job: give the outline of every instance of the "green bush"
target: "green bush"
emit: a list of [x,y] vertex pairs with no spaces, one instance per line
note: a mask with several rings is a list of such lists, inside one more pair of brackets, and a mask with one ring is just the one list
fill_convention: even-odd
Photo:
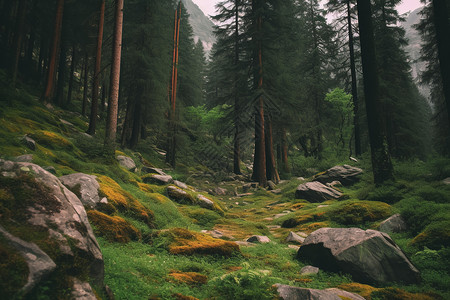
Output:
[[378,201],[387,203],[391,204],[395,203],[399,201],[404,197],[406,186],[401,183],[387,182],[384,185],[377,187],[367,195],[367,200],[374,201]]

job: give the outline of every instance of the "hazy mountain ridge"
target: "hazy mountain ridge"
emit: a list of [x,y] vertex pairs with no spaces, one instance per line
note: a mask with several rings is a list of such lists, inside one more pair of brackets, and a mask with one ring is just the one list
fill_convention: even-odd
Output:
[[183,5],[185,6],[190,16],[189,22],[193,29],[196,42],[199,38],[202,42],[206,52],[210,51],[215,41],[215,37],[213,31],[214,24],[203,12],[192,0],[182,0]]

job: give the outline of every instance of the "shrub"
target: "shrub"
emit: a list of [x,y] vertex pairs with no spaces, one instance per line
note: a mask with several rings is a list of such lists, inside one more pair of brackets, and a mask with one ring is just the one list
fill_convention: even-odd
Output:
[[412,240],[411,244],[415,246],[426,247],[437,250],[444,246],[448,246],[450,243],[450,220],[443,221],[439,221],[434,223],[429,224],[425,229],[425,230],[418,235]]
[[108,240],[112,242],[126,243],[132,240],[137,240],[141,238],[141,234],[134,226],[130,224],[122,218],[118,216],[114,216],[112,217],[95,210],[92,210],[87,212],[89,220],[95,227],[95,232],[97,235],[104,236]]
[[386,184],[375,188],[375,189],[367,195],[367,200],[374,201],[378,201],[387,203],[392,204],[397,202],[404,198],[406,188],[403,184],[399,183],[386,183]]

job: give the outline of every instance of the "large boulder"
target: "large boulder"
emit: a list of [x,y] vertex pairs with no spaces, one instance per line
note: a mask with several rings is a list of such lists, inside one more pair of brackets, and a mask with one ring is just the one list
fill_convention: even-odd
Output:
[[387,219],[380,223],[379,228],[380,231],[387,233],[398,233],[403,232],[407,230],[407,225],[404,220],[401,216],[400,214],[395,214]]
[[141,169],[141,172],[144,174],[156,174],[165,176],[167,175],[162,169],[153,167],[145,166],[144,165]]
[[338,181],[342,184],[346,186],[354,184],[360,180],[360,176],[363,172],[363,170],[359,168],[348,165],[344,165],[340,166],[336,166],[322,173],[317,174],[314,178],[314,180],[325,184],[330,183],[334,181]]
[[280,284],[276,284],[277,291],[280,298],[284,300],[340,300],[344,299],[357,300],[364,300],[364,298],[358,295],[335,288],[331,289],[322,290],[303,288],[296,287],[285,285]]
[[341,197],[343,193],[316,181],[310,182],[302,184],[298,186],[295,195],[296,199],[304,199],[310,202],[315,202],[315,203],[333,199],[337,199]]
[[[93,175],[89,175],[81,173],[77,173],[68,175],[60,177],[59,176],[59,180],[70,190],[76,194],[85,206],[91,208],[95,208],[102,200],[99,195],[100,184],[97,181],[97,177]],[[106,199],[102,201],[107,201]]]
[[168,175],[164,175],[152,174],[151,175],[147,175],[142,177],[144,183],[155,184],[161,185],[165,185],[173,182],[173,180],[172,176]]
[[[59,179],[39,166],[31,163],[4,161],[0,160],[0,190],[2,195],[3,205],[2,215],[0,215],[0,222],[5,231],[14,232],[14,236],[24,241],[30,250],[23,246],[19,252],[25,251],[27,258],[37,259],[41,256],[47,263],[48,267],[42,269],[51,270],[51,262],[43,256],[35,255],[40,251],[29,245],[36,244],[57,265],[55,271],[65,275],[56,278],[64,285],[72,281],[64,276],[70,276],[63,270],[72,270],[70,275],[84,281],[87,275],[96,286],[103,286],[104,264],[101,252],[89,222],[83,205],[77,196],[63,185]],[[42,279],[36,286],[46,283]],[[73,288],[67,285],[66,289]]]
[[168,186],[167,189],[168,196],[173,200],[179,203],[194,204],[195,201],[191,195],[185,191],[177,187],[173,186]]
[[127,156],[119,155],[116,158],[117,162],[118,160],[119,165],[128,170],[128,171],[135,172],[137,169],[136,165],[133,159]]
[[213,201],[209,199],[205,196],[201,194],[197,194],[197,201],[199,205],[200,206],[207,209],[213,210],[214,208],[214,203]]
[[353,276],[354,280],[362,283],[375,284],[382,284],[395,282],[416,283],[419,281],[419,273],[402,251],[387,234],[373,230],[364,230],[357,228],[322,228],[308,235],[297,254],[297,257],[325,270],[348,273]]

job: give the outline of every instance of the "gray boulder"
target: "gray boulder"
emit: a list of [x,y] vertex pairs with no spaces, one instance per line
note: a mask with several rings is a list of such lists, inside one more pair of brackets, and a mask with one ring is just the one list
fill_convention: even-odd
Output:
[[297,257],[303,261],[307,261],[323,269],[338,272],[346,272],[353,276],[354,280],[362,283],[375,284],[384,284],[393,282],[416,283],[419,281],[419,273],[402,251],[387,234],[373,230],[362,230],[358,228],[322,228],[308,235],[297,254]]
[[77,173],[73,174],[67,175],[58,178],[67,188],[73,192],[79,197],[82,202],[84,206],[91,208],[95,208],[100,201],[102,200],[99,195],[99,191],[100,187],[97,181],[97,177],[93,175],[89,175],[81,173]]
[[21,138],[21,142],[28,148],[33,151],[37,150],[36,149],[36,142],[30,137],[26,135]]
[[175,181],[174,179],[173,184],[180,188],[184,189],[188,189],[190,187],[186,186],[188,185],[180,181],[176,180]]
[[400,214],[396,214],[381,222],[379,226],[379,230],[386,233],[398,233],[403,232],[407,230],[407,226]]
[[[56,261],[61,261],[66,266],[58,265],[57,268],[71,268],[70,264],[77,264],[81,265],[94,283],[100,286],[103,284],[104,266],[103,258],[100,249],[88,220],[86,212],[82,203],[75,194],[66,188],[57,177],[35,164],[22,162],[0,162],[0,174],[7,172],[9,177],[20,181],[27,180],[33,180],[33,185],[23,183],[23,189],[29,190],[33,197],[24,199],[22,214],[16,215],[12,211],[11,221],[19,223],[30,231],[38,229],[48,234],[48,240],[44,241],[51,244],[60,249],[56,249],[57,257],[51,257]],[[23,179],[23,173],[29,174],[33,179]]]
[[161,185],[165,185],[173,182],[173,178],[169,175],[160,175],[154,174],[156,175],[152,175],[144,177],[143,178],[144,183],[156,184]]
[[120,155],[116,157],[116,160],[120,163],[118,164],[129,171],[134,172],[138,169],[137,168],[136,165],[133,159],[129,157]]
[[277,291],[280,298],[284,300],[340,300],[344,299],[359,300],[364,300],[364,298],[358,295],[337,289],[330,289],[322,290],[302,288],[290,286],[286,285],[276,284]]
[[71,292],[72,299],[93,300],[97,300],[97,298],[90,284],[86,282],[83,282],[77,279],[78,278],[73,278],[73,282],[72,293]]
[[295,195],[296,199],[304,199],[310,202],[321,202],[333,199],[337,199],[342,196],[342,193],[317,181],[309,182],[302,184],[298,186]]
[[153,167],[144,166],[141,168],[141,172],[144,174],[156,174],[166,176],[167,174],[161,169]]
[[338,181],[345,186],[352,185],[360,180],[360,176],[363,172],[363,170],[359,168],[348,165],[343,165],[341,166],[337,166],[333,167],[322,173],[317,174],[314,178],[314,180],[325,184],[330,183],[334,181]]
[[285,241],[288,243],[295,243],[300,244],[304,242],[305,238],[300,236],[297,234],[293,232],[290,232]]
[[19,293],[25,295],[28,293],[37,285],[51,273],[53,272],[56,266],[52,259],[35,244],[26,242],[14,236],[9,233],[0,225],[0,234],[12,247],[18,251],[20,255],[24,258],[28,266],[29,272],[27,282],[21,289]]
[[14,159],[18,162],[32,162],[33,158],[33,155],[31,154],[28,154],[24,155],[18,156]]
[[312,266],[308,266],[310,265],[303,267],[300,271],[300,275],[311,275],[318,274],[320,270],[319,268]]
[[209,199],[205,196],[201,194],[198,194],[197,197],[197,201],[200,206],[207,209],[214,209],[214,203],[213,201]]
[[174,186],[168,186],[167,189],[168,196],[175,201],[179,203],[181,203],[194,204],[194,200],[192,196],[185,191],[181,189]]
[[269,243],[271,241],[267,236],[263,236],[255,235],[247,239],[247,242],[254,243]]
[[216,187],[213,192],[215,195],[219,196],[223,196],[227,194],[227,190],[223,188],[219,187]]

